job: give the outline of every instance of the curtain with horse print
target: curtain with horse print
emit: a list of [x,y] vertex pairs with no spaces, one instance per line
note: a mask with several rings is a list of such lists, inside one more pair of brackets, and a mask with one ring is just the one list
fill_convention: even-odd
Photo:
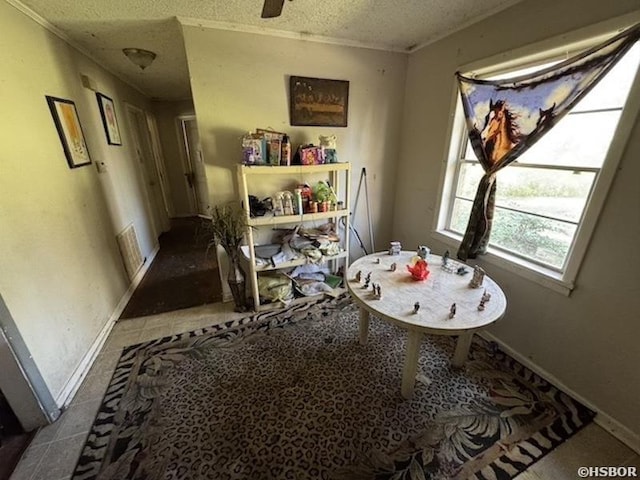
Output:
[[457,73],[461,98],[470,142],[474,152],[485,172],[479,184],[472,208],[468,225],[457,255],[463,261],[486,252],[490,234],[494,209],[496,186],[496,173],[514,161],[547,132],[582,99],[631,47],[640,37],[640,23],[602,44],[560,63],[534,73],[512,78],[493,81],[472,79]]

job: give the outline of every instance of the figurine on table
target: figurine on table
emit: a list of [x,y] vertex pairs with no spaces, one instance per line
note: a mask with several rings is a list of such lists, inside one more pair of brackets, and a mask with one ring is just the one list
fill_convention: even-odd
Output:
[[428,247],[424,246],[419,246],[417,252],[417,256],[418,256],[424,260],[426,260],[429,254],[430,254],[430,250]]
[[474,266],[473,276],[469,284],[470,288],[479,288],[483,283],[485,274],[484,270],[480,267],[476,265],[477,266]]
[[477,308],[480,311],[484,311],[485,307],[486,300],[485,299],[484,295],[483,295]]

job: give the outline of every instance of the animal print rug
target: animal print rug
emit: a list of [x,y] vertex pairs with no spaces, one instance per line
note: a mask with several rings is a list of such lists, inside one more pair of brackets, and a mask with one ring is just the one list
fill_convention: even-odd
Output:
[[358,312],[347,295],[338,299],[298,305],[284,311],[268,312],[215,326],[130,347],[123,352],[72,478],[108,480],[135,479],[252,479],[389,479],[512,478],[591,421],[593,413],[482,339],[476,338],[465,366],[458,370],[449,365],[455,343],[451,337],[426,336],[422,344],[414,399],[405,401],[400,394],[406,332],[372,317],[367,346],[358,345]]

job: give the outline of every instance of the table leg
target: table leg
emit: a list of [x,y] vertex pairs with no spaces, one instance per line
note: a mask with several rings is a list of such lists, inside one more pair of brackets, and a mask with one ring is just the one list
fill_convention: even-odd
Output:
[[366,345],[367,341],[370,315],[369,311],[364,308],[360,307],[359,311],[360,315],[359,328],[359,343],[362,345]]
[[408,333],[408,338],[403,371],[401,393],[405,399],[409,399],[413,396],[418,363],[419,352],[422,339],[422,334],[419,332],[410,330]]
[[473,333],[463,333],[458,336],[456,347],[452,361],[452,364],[454,367],[461,368],[466,360],[469,352],[472,341]]

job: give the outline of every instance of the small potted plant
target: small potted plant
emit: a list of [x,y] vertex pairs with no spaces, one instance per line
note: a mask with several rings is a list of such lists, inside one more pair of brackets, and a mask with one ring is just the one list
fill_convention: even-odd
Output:
[[318,204],[318,211],[324,212],[329,211],[329,206],[336,204],[337,200],[336,196],[333,190],[327,182],[320,181],[313,187],[313,193],[314,197]]
[[231,203],[221,206],[215,206],[212,212],[211,222],[209,224],[209,229],[212,236],[212,244],[219,245],[223,247],[229,258],[229,271],[227,276],[227,280],[235,302],[236,311],[246,311],[245,275],[240,266],[240,246],[243,241],[245,232],[248,227],[244,211],[235,204]]

